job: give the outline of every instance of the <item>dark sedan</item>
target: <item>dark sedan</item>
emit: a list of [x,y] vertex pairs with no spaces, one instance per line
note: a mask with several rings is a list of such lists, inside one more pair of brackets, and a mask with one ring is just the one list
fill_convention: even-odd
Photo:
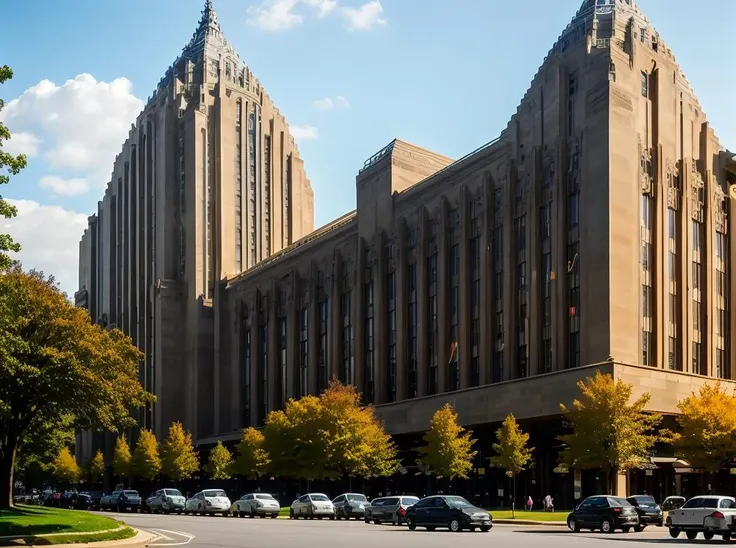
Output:
[[616,529],[620,529],[624,532],[628,532],[639,525],[639,518],[634,506],[625,499],[620,497],[603,495],[588,497],[571,512],[566,520],[570,531],[577,532],[582,529],[599,530],[605,533],[613,533]]
[[492,527],[492,517],[487,511],[475,506],[462,497],[458,496],[447,496],[443,495],[426,497],[410,507],[406,511],[406,520],[410,530],[415,530],[418,525],[424,527],[430,532],[438,528],[446,528],[454,532],[459,532],[465,529],[473,531],[477,528],[484,532],[488,532]]
[[647,525],[663,526],[663,513],[661,508],[652,496],[646,495],[636,495],[627,497],[627,501],[634,506],[639,517],[639,525],[635,526],[635,530],[640,531],[644,529]]

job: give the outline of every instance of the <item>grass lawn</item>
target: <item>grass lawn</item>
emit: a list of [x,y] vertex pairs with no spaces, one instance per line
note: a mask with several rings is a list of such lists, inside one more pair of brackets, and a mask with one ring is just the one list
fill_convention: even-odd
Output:
[[[95,513],[37,506],[26,506],[20,505],[10,510],[0,510],[0,536],[44,535],[58,533],[69,533],[105,531],[120,527],[122,523],[110,518]],[[74,536],[74,542],[83,542],[89,539],[89,535]],[[99,534],[93,540],[114,540]],[[70,542],[69,537],[65,535],[62,542]],[[52,537],[55,543],[59,543],[60,537]],[[123,532],[115,532],[115,536]],[[132,531],[126,536],[132,536]],[[125,536],[119,537],[114,538],[128,538]]]
[[[558,511],[554,512],[534,511],[530,512],[523,510],[517,510],[515,513],[515,519],[519,520],[544,521],[557,521],[562,522],[566,521],[569,511]],[[495,519],[512,519],[512,510],[490,510],[494,520]]]
[[288,517],[290,513],[290,506],[285,506],[287,507],[281,507],[279,514],[280,517]]

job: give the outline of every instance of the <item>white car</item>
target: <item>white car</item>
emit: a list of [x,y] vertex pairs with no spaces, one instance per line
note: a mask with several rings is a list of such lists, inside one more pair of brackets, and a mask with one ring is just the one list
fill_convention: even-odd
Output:
[[253,519],[257,514],[262,518],[269,516],[273,519],[278,517],[280,510],[280,505],[276,499],[269,494],[263,493],[256,493],[245,495],[231,505],[231,511],[232,515],[242,517],[248,515]]
[[162,512],[169,514],[173,511],[181,514],[184,509],[186,499],[185,498],[178,489],[167,488],[159,490],[151,497],[147,498],[147,504],[149,511],[153,513]]
[[717,534],[721,536],[724,541],[729,541],[735,531],[736,517],[736,501],[733,497],[709,495],[711,496],[697,496],[687,501],[681,508],[670,511],[665,522],[671,537],[676,538],[684,531],[689,540],[694,540],[698,533],[702,533],[705,540],[710,540]]
[[315,518],[320,519],[327,517],[333,521],[335,517],[333,502],[324,494],[320,493],[311,493],[302,496],[293,502],[290,508],[290,519],[307,518],[311,519]]
[[184,509],[185,514],[191,513],[195,515],[199,513],[204,515],[209,514],[222,513],[222,515],[227,516],[230,514],[231,502],[225,492],[219,489],[208,489],[197,493],[186,501]]

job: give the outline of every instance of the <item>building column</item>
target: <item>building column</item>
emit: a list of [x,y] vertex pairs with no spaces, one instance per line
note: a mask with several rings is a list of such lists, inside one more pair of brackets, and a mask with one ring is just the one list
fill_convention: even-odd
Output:
[[407,234],[406,219],[400,218],[396,225],[396,237],[395,241],[396,249],[395,272],[395,305],[396,327],[396,343],[395,347],[396,359],[396,402],[406,399],[407,393],[408,357],[408,347],[409,337],[407,309],[408,305],[406,276],[408,255],[409,251],[406,246]]
[[427,389],[429,361],[428,344],[428,287],[427,257],[428,237],[428,213],[422,206],[419,218],[419,235],[416,252],[417,284],[416,290],[417,298],[417,397],[426,396]]
[[492,179],[486,172],[481,190],[481,200],[482,206],[479,213],[480,235],[480,289],[479,354],[479,385],[489,384],[492,380],[493,347],[492,324],[492,318],[495,302],[492,295],[493,269],[491,260],[492,254],[491,242],[493,195]]
[[356,270],[352,275],[354,282],[352,298],[353,324],[353,352],[354,376],[353,383],[361,393],[365,393],[365,321],[366,313],[365,290],[366,248],[364,238],[358,237],[356,244],[356,256],[353,263]]
[[529,205],[527,212],[527,278],[528,282],[527,331],[528,345],[527,376],[532,376],[543,372],[540,365],[542,331],[541,327],[543,315],[543,304],[541,296],[541,286],[544,282],[544,273],[541,258],[542,253],[541,248],[539,195],[542,184],[543,171],[540,167],[542,163],[542,156],[541,151],[537,146],[532,153],[533,160],[531,169],[529,194],[527,198]]
[[387,253],[386,249],[387,241],[386,235],[381,231],[376,234],[376,253],[377,259],[374,280],[374,351],[375,375],[374,380],[375,404],[386,403],[386,396],[388,353],[388,315],[386,282],[387,272]]
[[471,306],[469,294],[470,274],[470,268],[468,248],[468,242],[470,231],[469,225],[471,221],[469,211],[469,204],[467,188],[462,186],[459,193],[458,213],[459,217],[459,242],[460,268],[458,276],[458,327],[457,344],[459,375],[460,379],[459,388],[467,388],[470,384],[470,376],[471,336]]

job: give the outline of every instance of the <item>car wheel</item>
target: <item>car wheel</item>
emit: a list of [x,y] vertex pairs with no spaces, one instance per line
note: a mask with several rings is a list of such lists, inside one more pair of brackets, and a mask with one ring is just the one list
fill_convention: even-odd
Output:
[[709,541],[713,539],[714,537],[714,532],[712,531],[705,531],[704,533],[703,531],[703,536],[706,541]]
[[634,527],[634,531],[637,532],[641,532],[644,530],[645,526],[640,524]]
[[602,520],[601,525],[601,530],[603,533],[610,534],[614,532],[615,528],[613,522],[608,518],[606,518]]
[[576,533],[580,531],[580,527],[577,521],[574,517],[570,516],[567,521],[567,523],[569,530]]
[[481,532],[489,532],[491,530],[491,526],[487,526],[481,526],[480,529]]
[[629,526],[623,526],[622,528],[622,532],[625,533],[629,533],[631,529],[631,527]]
[[378,520],[374,519],[373,522],[376,525],[381,525],[381,520]]
[[448,529],[453,532],[459,532],[463,529],[462,528],[458,520],[454,519],[450,521],[448,525]]
[[409,530],[413,531],[416,529],[416,525],[413,519],[409,517],[407,521]]
[[275,519],[279,516],[277,515],[279,514],[275,513],[271,515],[271,519]]
[[296,519],[295,517],[294,510],[292,509],[290,509],[289,515],[289,519]]
[[262,515],[259,515],[260,520],[261,519],[265,519],[266,515],[264,514],[260,514]]
[[694,540],[697,536],[697,532],[695,531],[686,531],[686,536],[688,539],[689,540]]
[[222,512],[223,517],[230,517],[230,512],[229,510],[227,511]]
[[369,517],[365,516],[367,517],[364,517],[364,523],[369,524],[370,524],[371,521]]
[[332,515],[330,516],[329,517],[330,520],[335,520],[336,518],[336,516],[334,515]]

